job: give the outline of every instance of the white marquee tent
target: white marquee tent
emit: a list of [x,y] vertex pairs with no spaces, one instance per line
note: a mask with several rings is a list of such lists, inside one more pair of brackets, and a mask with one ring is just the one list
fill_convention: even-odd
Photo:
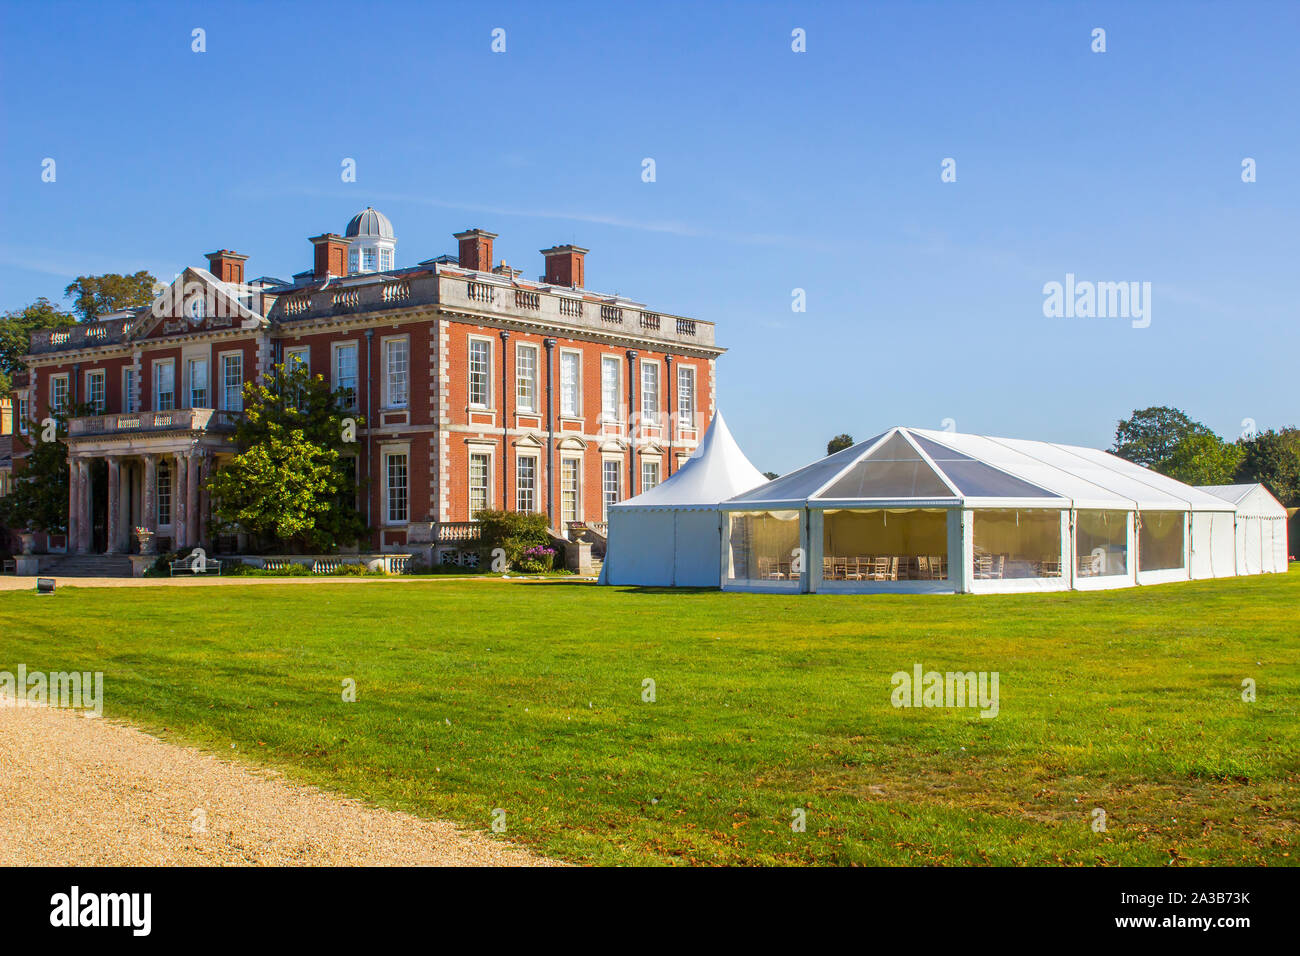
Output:
[[1200,490],[1221,498],[1233,504],[1235,508],[1235,547],[1237,574],[1287,572],[1287,510],[1261,483],[1228,485],[1201,486]]
[[724,589],[843,592],[901,591],[996,592],[1110,588],[1258,572],[1261,568],[1241,559],[1236,504],[1101,451],[1081,447],[908,428],[894,429],[723,502],[720,584]]
[[732,437],[720,412],[716,414],[699,447],[677,472],[655,488],[610,507],[606,553],[601,572],[601,582],[615,585],[718,587],[721,556],[720,501],[763,484],[767,479],[752,465]]

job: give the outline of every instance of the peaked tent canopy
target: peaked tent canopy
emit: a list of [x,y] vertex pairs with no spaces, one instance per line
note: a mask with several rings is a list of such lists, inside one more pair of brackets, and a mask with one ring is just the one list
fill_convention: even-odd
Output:
[[1233,504],[1236,509],[1235,533],[1237,574],[1286,572],[1288,568],[1288,541],[1287,510],[1268,490],[1262,483],[1200,486],[1199,490],[1221,498]]
[[743,454],[720,413],[716,414],[701,444],[677,472],[655,488],[610,507],[606,554],[600,580],[607,584],[650,586],[719,586],[721,560],[720,501],[763,484],[767,480]]

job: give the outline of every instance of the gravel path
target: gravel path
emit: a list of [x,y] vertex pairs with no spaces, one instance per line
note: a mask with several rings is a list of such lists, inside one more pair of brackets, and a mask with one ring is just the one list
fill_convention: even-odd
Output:
[[15,708],[0,703],[0,865],[551,865],[550,861],[511,844],[446,823],[377,808],[283,780],[279,774],[246,768],[193,749],[169,744],[125,725],[46,708]]

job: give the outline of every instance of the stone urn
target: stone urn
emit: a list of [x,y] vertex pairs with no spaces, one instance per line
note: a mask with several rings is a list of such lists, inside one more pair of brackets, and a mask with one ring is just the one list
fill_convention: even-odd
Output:
[[151,555],[155,554],[155,532],[146,528],[140,527],[136,527],[135,532],[139,546],[140,555]]
[[35,539],[35,533],[30,530],[25,530],[19,533],[21,552],[24,556],[33,554]]

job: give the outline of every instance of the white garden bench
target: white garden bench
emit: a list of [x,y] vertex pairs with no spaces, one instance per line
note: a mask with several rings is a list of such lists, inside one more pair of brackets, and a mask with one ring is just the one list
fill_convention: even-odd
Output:
[[222,561],[209,557],[205,557],[203,567],[196,568],[197,557],[192,554],[183,559],[170,562],[170,575],[175,577],[178,573],[194,575],[206,573],[214,573],[220,577],[222,565]]

